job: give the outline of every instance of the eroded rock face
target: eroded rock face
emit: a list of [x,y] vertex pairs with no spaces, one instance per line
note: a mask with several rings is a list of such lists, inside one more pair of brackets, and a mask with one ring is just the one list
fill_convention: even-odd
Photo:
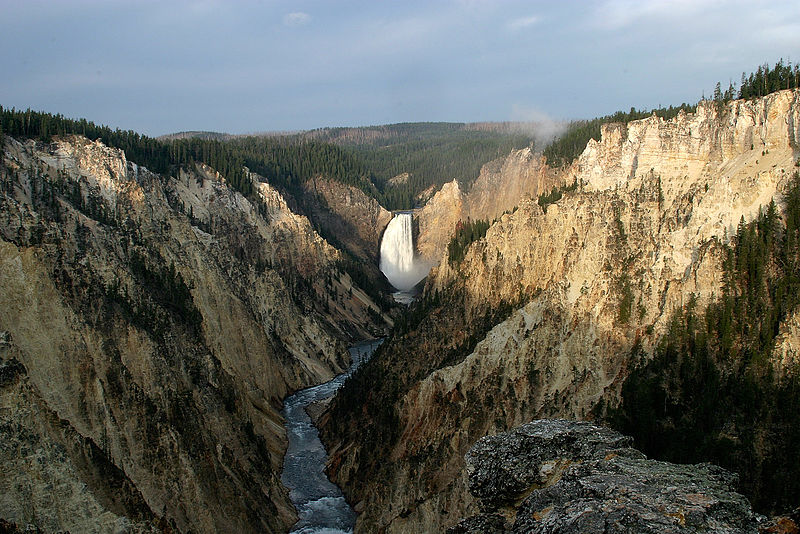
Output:
[[482,167],[480,175],[467,191],[462,190],[457,181],[447,182],[415,215],[419,228],[418,250],[422,258],[431,263],[437,263],[444,253],[458,221],[483,219],[490,221],[519,206],[525,200],[536,200],[540,194],[550,191],[552,187],[561,185],[567,177],[549,168],[541,157],[535,154],[529,149],[513,150],[508,156],[488,163]]
[[[783,192],[796,168],[800,114],[800,91],[783,91],[753,102],[735,102],[720,112],[713,103],[701,104],[698,113],[668,121],[652,118],[607,127],[601,140],[593,143],[565,173],[563,183],[577,182],[580,187],[543,211],[535,200],[523,200],[516,211],[502,215],[483,238],[470,245],[462,262],[452,265],[444,258],[430,273],[426,290],[427,306],[414,328],[388,343],[373,364],[381,374],[398,377],[394,407],[396,437],[385,453],[386,461],[369,459],[359,448],[360,436],[329,436],[336,449],[348,452],[332,469],[342,486],[353,488],[353,501],[364,501],[365,512],[358,518],[364,531],[385,528],[387,532],[442,531],[474,504],[461,471],[463,456],[479,438],[543,417],[593,418],[617,398],[635,345],[647,359],[674,311],[694,296],[700,309],[719,293],[722,283],[722,248],[741,220],[750,221],[774,199],[780,208]],[[775,359],[790,363],[796,359],[796,318],[790,317],[783,327]],[[404,489],[391,494],[379,489],[383,476]],[[359,414],[370,410],[359,404]]]
[[[252,202],[227,186],[224,177],[204,165],[183,171],[176,177],[159,177],[126,160],[124,152],[72,135],[47,145],[6,139],[0,180],[0,329],[14,350],[2,359],[18,362],[26,371],[1,388],[5,451],[24,451],[57,463],[47,477],[65,489],[81,487],[90,495],[47,500],[27,498],[43,492],[37,462],[2,462],[3,480],[31,481],[9,486],[0,505],[0,518],[25,523],[32,517],[47,518],[48,529],[84,531],[81,521],[113,526],[125,521],[165,521],[183,532],[281,532],[294,522],[294,510],[278,477],[286,442],[279,412],[282,398],[293,390],[329,379],[348,365],[344,341],[384,330],[376,305],[336,266],[341,254],[317,234],[308,220],[290,211],[279,193],[252,174],[261,201]],[[92,463],[92,456],[116,474],[113,480],[80,465]],[[126,489],[120,502],[109,504],[114,479]]]
[[376,201],[357,188],[328,179],[318,177],[305,183],[305,190],[322,199],[322,204],[314,209],[315,218],[328,228],[344,245],[352,254],[361,259],[377,265],[379,257],[380,237],[393,216]]
[[419,229],[418,238],[416,245],[417,250],[422,258],[431,261],[438,261],[444,252],[459,220],[466,220],[466,212],[464,204],[464,196],[457,181],[453,180],[442,187],[425,205],[422,209],[415,214],[415,220]]
[[469,190],[467,201],[470,218],[475,219],[485,219],[491,221],[518,206],[522,200],[536,200],[543,193],[549,192],[553,187],[562,185],[563,178],[559,172],[554,171],[547,166],[543,157],[526,148],[512,151],[508,156],[484,166],[479,176]]
[[63,424],[31,385],[25,367],[16,359],[17,349],[12,342],[0,343],[0,462],[0,512],[6,518],[10,517],[21,526],[32,524],[46,532],[64,531],[93,533],[122,532],[138,533],[155,531],[158,521],[132,483],[91,440],[84,439],[67,424]]
[[650,460],[630,447],[631,439],[616,432],[584,422],[561,420],[540,420],[526,424],[507,433],[481,438],[465,457],[470,492],[478,499],[482,513],[464,520],[449,530],[448,534],[459,534],[483,532],[546,533],[576,532],[587,533],[756,533],[766,520],[753,512],[748,501],[734,490],[738,476],[711,464],[680,465]]

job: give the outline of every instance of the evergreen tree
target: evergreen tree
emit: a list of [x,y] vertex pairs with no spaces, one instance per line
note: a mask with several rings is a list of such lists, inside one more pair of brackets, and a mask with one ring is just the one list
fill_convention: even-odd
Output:
[[575,121],[570,124],[564,134],[546,146],[542,152],[551,166],[560,166],[571,163],[585,148],[590,138],[600,141],[601,129],[602,125],[610,123],[623,123],[644,118],[654,114],[664,119],[674,118],[680,111],[689,112],[695,111],[696,107],[685,103],[677,107],[659,108],[651,111],[631,109],[627,112],[619,111],[614,114],[589,120]]
[[[642,365],[634,365],[623,387],[621,408],[610,416],[613,424],[623,431],[632,435],[645,453],[661,459],[683,463],[711,461],[740,473],[743,490],[762,512],[784,512],[793,509],[800,498],[800,465],[795,461],[800,455],[800,368],[789,369],[779,381],[773,374],[773,364],[770,359],[781,324],[798,309],[800,302],[800,177],[796,173],[788,193],[782,221],[774,201],[751,223],[740,222],[731,245],[725,252],[723,293],[703,310],[698,310],[693,296],[684,308],[675,311],[666,333],[657,346],[652,360]],[[632,356],[631,362],[641,361],[640,356]]]

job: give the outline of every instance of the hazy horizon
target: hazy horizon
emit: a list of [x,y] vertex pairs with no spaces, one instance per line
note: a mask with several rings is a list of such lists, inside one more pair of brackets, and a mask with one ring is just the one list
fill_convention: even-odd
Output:
[[780,59],[796,61],[800,45],[800,6],[792,2],[685,0],[563,2],[463,0],[395,3],[299,1],[176,1],[66,0],[61,2],[0,0],[5,15],[0,23],[0,66],[6,74],[0,84],[0,105],[59,113],[153,136],[189,131],[207,131],[241,134],[296,131],[330,127],[353,127],[412,122],[455,122],[552,121],[588,118],[634,107],[641,109],[696,102],[704,92],[709,95],[717,81],[738,83],[741,73]]

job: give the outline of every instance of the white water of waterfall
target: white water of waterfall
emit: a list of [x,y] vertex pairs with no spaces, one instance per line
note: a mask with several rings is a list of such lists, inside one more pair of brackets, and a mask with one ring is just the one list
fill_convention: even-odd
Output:
[[380,262],[380,268],[391,284],[400,291],[408,292],[428,274],[431,267],[415,258],[412,228],[412,215],[408,213],[397,213],[389,223],[384,233],[380,250],[381,255]]

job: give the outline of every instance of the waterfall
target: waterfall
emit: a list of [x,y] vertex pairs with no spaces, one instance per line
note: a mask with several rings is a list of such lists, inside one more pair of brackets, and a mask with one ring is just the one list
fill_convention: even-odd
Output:
[[430,267],[417,259],[414,254],[414,247],[412,229],[412,215],[408,213],[397,213],[390,222],[385,230],[380,249],[380,269],[394,287],[402,291],[407,291],[411,289],[428,274]]

